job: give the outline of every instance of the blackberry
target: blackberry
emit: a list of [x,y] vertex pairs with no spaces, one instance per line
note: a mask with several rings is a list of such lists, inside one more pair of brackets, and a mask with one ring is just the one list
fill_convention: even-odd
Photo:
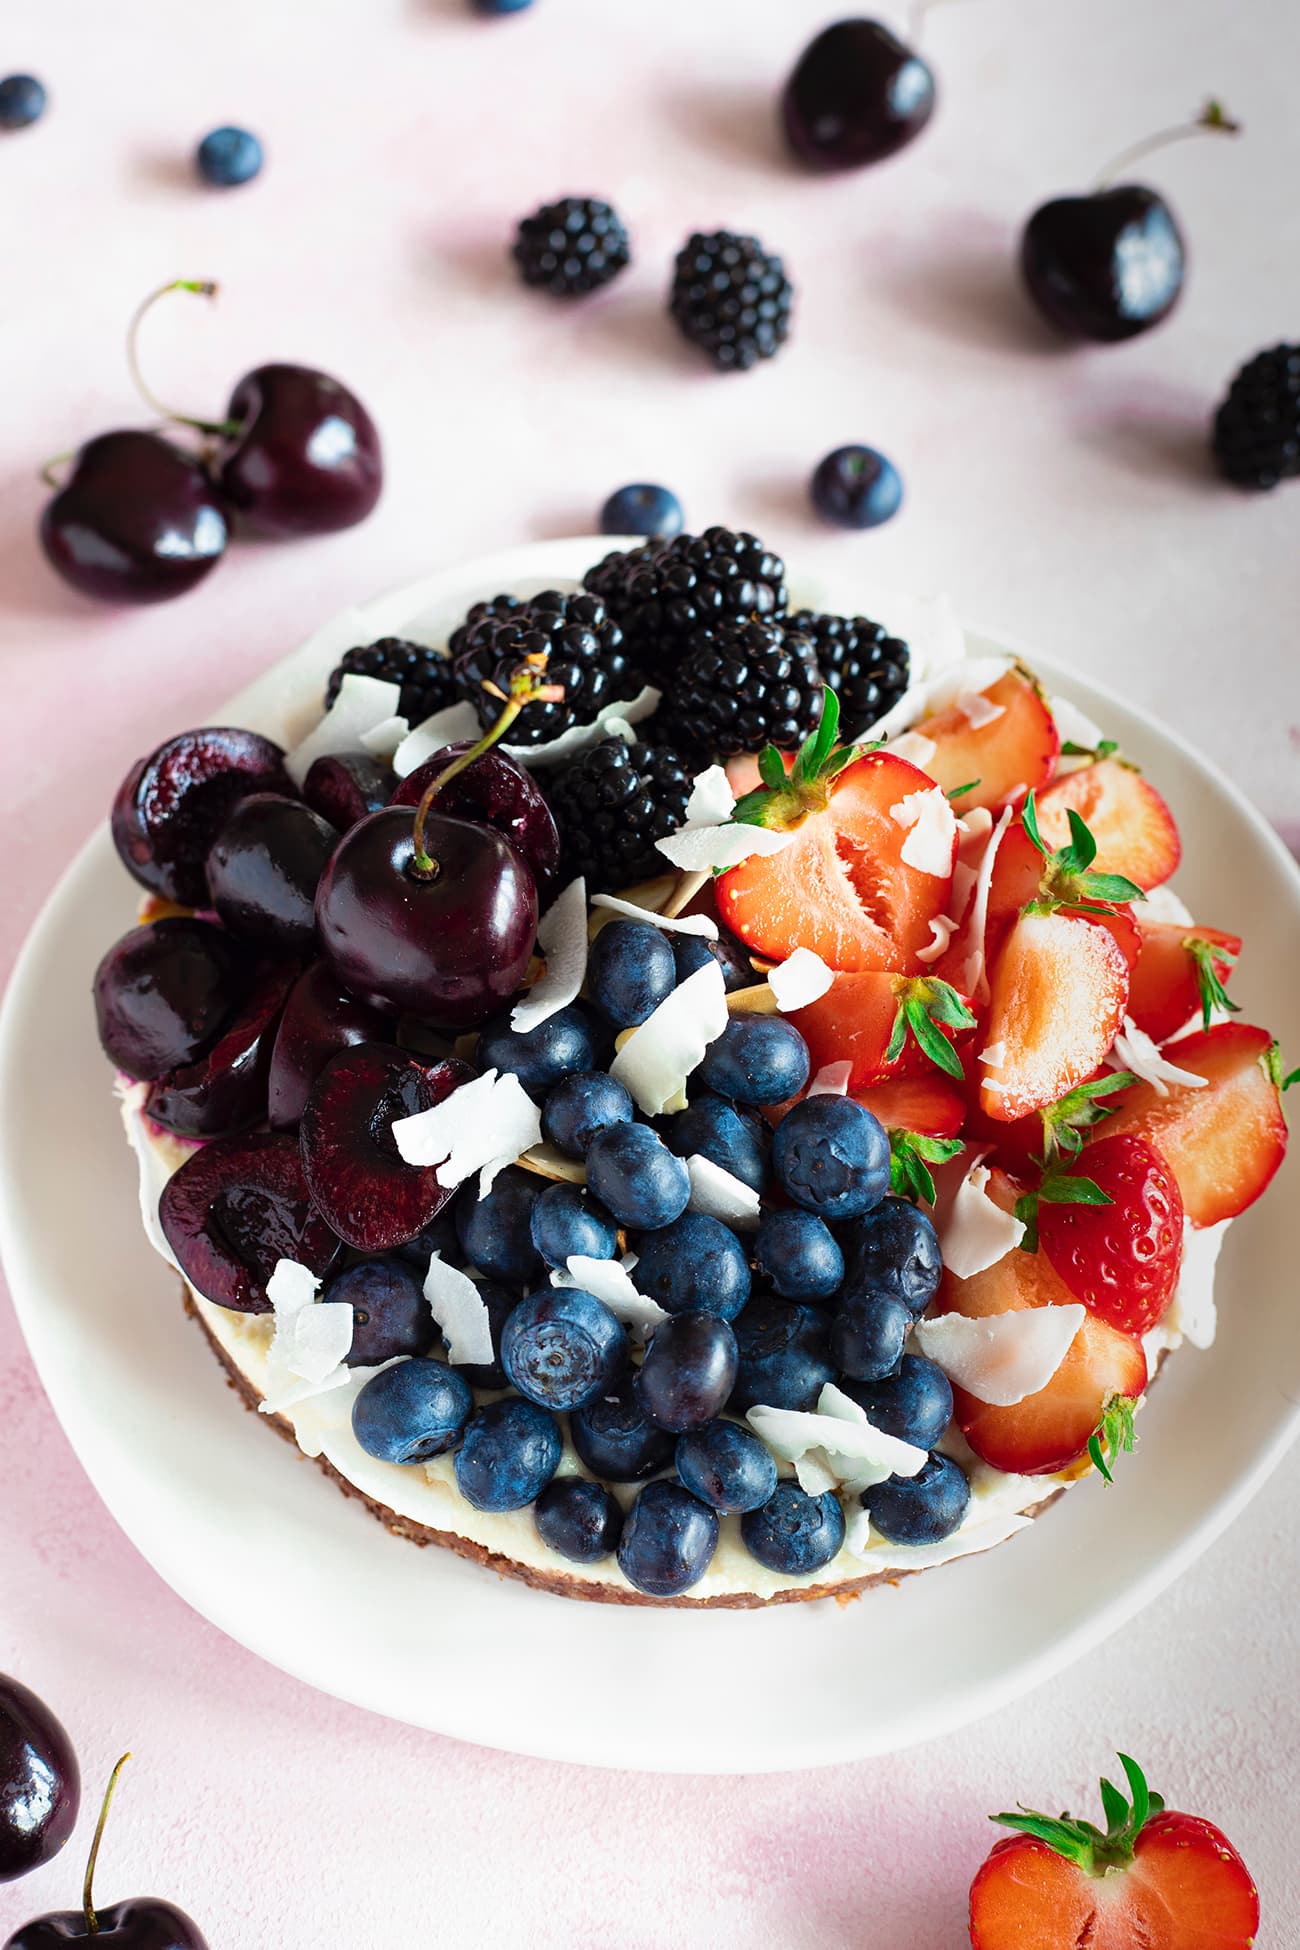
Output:
[[826,684],[837,693],[841,709],[840,732],[841,742],[851,742],[870,728],[896,704],[908,687],[911,658],[907,643],[889,634],[883,625],[860,616],[850,618],[819,614],[804,609],[790,616],[787,627],[811,639],[817,666]]
[[401,638],[384,638],[371,644],[348,650],[329,677],[325,698],[326,710],[335,702],[344,674],[365,675],[401,684],[400,712],[413,727],[455,701],[459,694],[448,654]]
[[668,541],[654,540],[628,552],[613,552],[584,577],[585,587],[602,598],[625,632],[629,650],[650,682],[665,688],[680,661],[692,633],[702,625],[784,614],[787,604],[784,563],[754,535],[713,526],[700,536],[680,535]]
[[678,669],[670,701],[661,714],[664,735],[688,752],[713,759],[757,752],[768,743],[793,751],[820,721],[824,688],[809,638],[782,624],[753,620],[698,631]]
[[630,260],[629,236],[619,216],[607,203],[596,199],[570,197],[547,205],[520,221],[512,252],[525,283],[563,297],[581,296],[607,284]]
[[1237,486],[1259,490],[1273,489],[1282,479],[1300,474],[1300,345],[1283,343],[1257,354],[1238,371],[1214,417],[1212,450],[1221,475]]
[[788,336],[793,290],[781,259],[766,252],[757,238],[719,232],[693,234],[677,256],[668,309],[685,337],[705,351],[720,370],[746,370],[759,359],[773,357]]
[[590,724],[605,705],[634,697],[642,682],[627,656],[622,631],[599,598],[589,593],[548,591],[522,603],[505,596],[475,607],[450,642],[458,693],[474,703],[484,729],[489,729],[499,714],[502,702],[486,685],[506,694],[513,673],[527,656],[546,652],[548,680],[564,690],[560,700],[528,704],[510,729],[508,743],[528,746],[553,740],[574,725]]
[[560,831],[564,876],[584,875],[589,893],[618,890],[667,871],[667,861],[656,851],[656,842],[677,830],[684,822],[694,769],[675,751],[664,744],[628,746],[622,739],[610,738],[594,744],[555,774],[543,774],[545,792]]

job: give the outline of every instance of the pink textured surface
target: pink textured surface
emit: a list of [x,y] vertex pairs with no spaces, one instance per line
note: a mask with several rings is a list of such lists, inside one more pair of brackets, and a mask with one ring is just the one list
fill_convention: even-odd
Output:
[[[1238,360],[1300,324],[1294,83],[1300,24],[1290,0],[1037,8],[996,0],[935,13],[926,33],[944,95],[933,129],[894,166],[821,182],[786,167],[771,133],[771,99],[797,47],[828,15],[810,0],[666,0],[653,12],[604,0],[545,0],[519,18],[480,23],[460,0],[339,0],[160,11],[150,0],[8,0],[0,63],[41,73],[53,99],[44,124],[0,143],[6,286],[0,336],[7,386],[0,505],[0,827],[7,839],[0,949],[6,967],[66,854],[99,815],[130,757],[211,706],[343,603],[489,546],[589,528],[603,494],[629,477],[667,480],[693,520],[752,525],[799,563],[859,564],[868,609],[872,581],[949,590],[961,609],[1118,684],[1216,755],[1282,827],[1300,831],[1294,626],[1297,488],[1255,501],[1215,488],[1203,460],[1205,414]],[[781,1950],[949,1950],[961,1937],[965,1885],[992,1837],[982,1814],[1012,1801],[1079,1803],[1118,1742],[1139,1755],[1172,1800],[1220,1819],[1259,1877],[1269,1942],[1286,1942],[1300,1895],[1287,1810],[1298,1791],[1295,1456],[1231,1535],[1128,1633],[1016,1708],[935,1748],[811,1777],[701,1782],[609,1777],[481,1752],[378,1721],[313,1695],[225,1641],[162,1587],[108,1519],[50,1415],[5,1302],[0,1308],[0,1659],[58,1705],[96,1782],[123,1745],[137,1750],[103,1860],[102,1895],[156,1888],[188,1906],[223,1950],[412,1942],[698,1950],[746,1940]],[[178,273],[221,279],[216,312],[179,300],[148,338],[159,387],[209,413],[244,366],[281,355],[336,369],[369,402],[388,440],[389,493],[370,525],[322,544],[238,551],[192,599],[150,612],[112,614],[78,603],[50,577],[32,542],[41,458],[136,414],[118,350],[121,324],[143,290]],[[1178,149],[1146,172],[1173,195],[1192,238],[1193,281],[1171,325],[1126,349],[1064,352],[1023,307],[1009,267],[1018,220],[1041,196],[1079,184],[1113,149],[1185,112],[1212,87],[1250,124],[1245,142]],[[786,251],[801,291],[796,341],[770,369],[716,380],[677,346],[660,312],[668,259],[689,227],[749,226]],[[519,292],[501,260],[511,220],[544,197],[576,189],[609,194],[633,223],[639,261],[610,293],[573,312]],[[852,437],[874,440],[899,460],[910,497],[899,521],[867,539],[827,535],[807,515],[802,480],[822,451]],[[263,180],[229,196],[196,190],[186,160],[199,133],[232,118],[262,132],[270,157]],[[75,1893],[70,1860],[0,1892],[0,1927]],[[651,1712],[632,1676],[612,1711]],[[799,1712],[798,1675],[772,1675]]]

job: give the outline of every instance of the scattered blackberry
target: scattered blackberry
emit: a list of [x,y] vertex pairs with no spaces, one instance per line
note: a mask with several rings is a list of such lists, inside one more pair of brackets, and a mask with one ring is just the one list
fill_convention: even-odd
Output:
[[1257,354],[1238,371],[1214,418],[1212,448],[1220,472],[1230,481],[1243,488],[1269,490],[1283,479],[1300,474],[1300,345],[1283,343]]
[[787,605],[784,562],[753,535],[713,526],[700,536],[680,535],[669,541],[653,541],[630,551],[612,553],[585,575],[585,587],[600,596],[623,628],[631,654],[651,682],[663,688],[671,678],[693,632],[703,625],[742,620],[758,615],[783,616]]
[[819,614],[805,610],[789,616],[787,627],[811,639],[816,662],[825,683],[838,694],[840,706],[840,738],[847,743],[863,734],[899,701],[909,685],[910,653],[907,643],[889,634],[884,626],[860,616],[849,618]]
[[656,841],[669,835],[684,823],[694,768],[667,745],[628,744],[612,737],[595,744],[556,773],[542,773],[543,786],[561,834],[564,877],[584,875],[590,893],[617,890],[667,871],[667,861],[656,851]]
[[546,206],[520,221],[512,251],[524,282],[563,297],[582,296],[606,284],[629,263],[630,251],[627,229],[611,206],[601,200],[570,197]]
[[660,714],[664,736],[688,752],[713,759],[757,752],[768,743],[793,751],[815,727],[822,713],[823,685],[810,639],[782,624],[755,620],[699,630],[677,671],[671,697]]
[[548,680],[564,690],[561,700],[528,704],[510,729],[508,744],[531,745],[553,740],[572,726],[591,723],[604,705],[634,697],[642,682],[628,659],[622,631],[599,598],[589,593],[547,591],[522,604],[506,596],[477,606],[450,641],[458,693],[473,702],[486,730],[500,713],[501,699],[484,687],[490,684],[506,694],[512,675],[526,656],[546,651]]
[[705,351],[720,370],[748,369],[760,358],[773,357],[788,336],[793,289],[780,258],[767,253],[757,239],[721,231],[693,234],[677,256],[669,309],[684,336]]
[[459,695],[448,654],[401,638],[385,638],[347,651],[330,676],[325,697],[326,710],[335,702],[344,674],[365,675],[401,684],[400,712],[413,727],[455,701]]

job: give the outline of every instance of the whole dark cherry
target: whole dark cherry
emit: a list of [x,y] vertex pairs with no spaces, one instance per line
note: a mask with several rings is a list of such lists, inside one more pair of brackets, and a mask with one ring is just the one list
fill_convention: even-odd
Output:
[[248,982],[248,968],[239,947],[222,928],[196,917],[169,917],[133,929],[106,952],[95,973],[93,990],[100,1044],[117,1068],[136,1080],[150,1080],[194,1061],[212,1044],[240,1002]]
[[881,22],[866,18],[848,18],[826,27],[805,49],[787,83],[781,105],[784,128],[792,149],[807,164],[826,170],[853,168],[883,160],[911,142],[927,124],[935,107],[935,77],[926,62]]
[[[559,870],[560,848],[558,829],[548,803],[530,772],[498,748],[485,751],[466,768],[455,775],[438,794],[438,807],[443,813],[492,826],[511,840],[531,867],[542,903],[553,888]],[[468,741],[449,744],[402,780],[390,799],[394,806],[417,806],[429,786],[439,779],[460,756],[472,748]]]
[[382,490],[383,470],[380,437],[364,405],[350,390],[326,373],[295,364],[273,363],[255,368],[238,382],[227,406],[226,421],[239,430],[221,438],[214,464],[222,493],[247,533],[268,539],[282,539],[341,530],[360,522],[372,511]]
[[205,578],[224,554],[228,538],[227,508],[205,467],[161,435],[138,429],[105,433],[87,442],[76,454],[72,470],[43,510],[39,530],[42,548],[55,571],[84,595],[124,603],[155,602],[183,594]]
[[253,793],[271,792],[294,798],[297,792],[284,769],[284,751],[279,745],[248,730],[211,726],[178,734],[132,766],[114,798],[110,828],[120,859],[135,879],[151,892],[185,906],[202,907],[210,901],[205,860],[216,836],[239,800]]
[[327,1062],[345,1048],[367,1041],[391,1042],[394,1026],[391,1019],[355,999],[342,987],[328,963],[317,962],[298,979],[289,994],[274,1041],[267,1084],[267,1116],[273,1130],[297,1130],[312,1085]]
[[11,1676],[0,1674],[0,1882],[9,1882],[54,1859],[74,1829],[80,1803],[80,1776],[74,1748],[61,1722],[35,1693]]
[[314,904],[319,879],[338,839],[335,829],[303,803],[268,792],[241,798],[224,822],[207,856],[206,873],[211,900],[222,922],[238,937],[273,952],[305,956],[312,952],[315,936]]

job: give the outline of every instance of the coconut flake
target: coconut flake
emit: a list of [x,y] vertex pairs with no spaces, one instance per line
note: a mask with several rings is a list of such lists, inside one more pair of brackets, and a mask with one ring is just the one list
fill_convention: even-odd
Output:
[[490,1365],[495,1359],[489,1311],[475,1282],[467,1274],[447,1263],[437,1251],[432,1252],[422,1291],[434,1319],[447,1344],[449,1361],[454,1365]]
[[963,930],[963,945],[965,952],[963,991],[977,1001],[987,1002],[990,994],[986,967],[985,944],[988,904],[993,870],[998,848],[1013,816],[1013,809],[1007,805],[992,829],[984,846],[976,873],[970,911]]
[[890,808],[890,817],[908,833],[899,854],[903,862],[933,877],[948,880],[952,874],[956,820],[950,803],[937,785],[908,795]]
[[605,718],[603,727],[606,737],[619,739],[631,748],[639,742],[634,726],[623,716],[615,714]]
[[1112,1048],[1105,1060],[1107,1067],[1113,1071],[1127,1071],[1151,1085],[1159,1096],[1167,1097],[1169,1085],[1194,1088],[1206,1087],[1208,1079],[1202,1075],[1180,1068],[1166,1058],[1157,1044],[1126,1015],[1122,1032],[1116,1035]]
[[1000,1069],[1005,1065],[1007,1048],[1005,1040],[1001,1039],[986,1046],[978,1055],[978,1061],[991,1068]]
[[769,856],[781,851],[797,837],[796,829],[778,831],[753,825],[729,823],[681,829],[656,843],[657,849],[679,870],[688,872],[725,871],[756,855]]
[[361,741],[362,749],[369,755],[383,762],[390,762],[398,748],[408,735],[410,727],[406,718],[399,714],[390,717],[363,734]]
[[286,756],[285,767],[294,784],[301,787],[312,764],[320,757],[355,754],[364,749],[364,737],[399,716],[400,684],[350,672],[344,675],[334,703],[309,735]]
[[794,1465],[795,1475],[801,1489],[809,1496],[816,1497],[837,1489],[839,1481],[824,1451],[814,1449],[807,1452],[796,1460]]
[[1005,714],[1005,706],[990,699],[984,692],[976,690],[966,690],[959,692],[955,701],[957,710],[974,732],[992,723]]
[[811,1004],[827,993],[834,981],[834,973],[815,952],[799,946],[785,961],[769,970],[768,982],[781,1013],[789,1013]]
[[694,778],[686,808],[684,824],[686,828],[720,824],[730,820],[735,809],[736,799],[724,768],[716,764],[705,769]]
[[475,706],[467,700],[461,700],[438,711],[411,730],[398,746],[393,757],[393,768],[399,777],[406,777],[452,742],[477,741],[483,732]]
[[709,915],[700,914],[669,916],[610,894],[599,893],[592,897],[591,907],[605,909],[624,917],[644,922],[657,927],[666,932],[695,936],[708,941],[716,941],[719,937],[718,925]]
[[320,1281],[306,1266],[290,1259],[280,1258],[267,1282],[266,1291],[275,1313],[274,1336],[268,1353],[267,1384],[258,1412],[276,1414],[316,1394],[344,1385],[350,1376],[343,1362],[352,1345],[354,1318],[350,1302],[316,1302]]
[[992,812],[986,806],[973,807],[956,821],[959,839],[959,858],[965,860],[970,852],[981,846],[987,839],[993,828]]
[[961,700],[976,696],[988,690],[1003,677],[1012,666],[1013,660],[1008,654],[999,654],[966,659],[941,673],[926,688],[926,714],[936,714],[955,707],[965,715]]
[[527,1033],[573,1002],[579,994],[586,974],[588,943],[586,885],[581,875],[567,885],[547,910],[538,924],[537,942],[547,964],[541,978],[511,1012],[511,1028],[518,1033]]
[[948,915],[930,918],[930,941],[916,952],[916,959],[925,965],[939,960],[946,951],[953,934],[957,931],[959,923]]
[[885,751],[912,764],[922,771],[926,770],[938,749],[936,742],[920,731],[908,730],[889,740]]
[[1206,1349],[1214,1343],[1217,1326],[1214,1286],[1217,1261],[1231,1219],[1200,1229],[1185,1219],[1181,1267],[1174,1299],[1162,1325],[1183,1336],[1197,1349]]
[[700,1154],[692,1154],[686,1159],[691,1185],[689,1210],[716,1219],[740,1232],[757,1228],[760,1214],[760,1197],[758,1192],[721,1166]]
[[[954,1555],[951,1537],[933,1545],[894,1545],[872,1538],[869,1512],[857,1507],[847,1512],[844,1548],[869,1566],[882,1572],[897,1570],[921,1570],[951,1561]],[[951,1536],[963,1539],[960,1555],[972,1555],[994,1548],[1030,1526],[1032,1516],[1015,1512],[982,1519],[974,1498],[967,1516]],[[1053,1492],[1045,1485],[1044,1499]]]
[[644,1341],[660,1325],[670,1317],[660,1305],[636,1287],[631,1276],[638,1257],[629,1253],[623,1260],[602,1260],[583,1255],[570,1255],[563,1269],[554,1269],[550,1274],[551,1284],[558,1287],[576,1287],[595,1295],[639,1340]]
[[706,1049],[725,1031],[729,1021],[725,983],[721,966],[711,958],[709,963],[692,974],[655,1008],[649,1017],[631,1033],[609,1067],[609,1073],[629,1090],[643,1115],[660,1116],[684,1091],[686,1080],[703,1059]]
[[617,718],[619,729],[615,735],[624,736],[627,731],[653,714],[661,701],[661,691],[647,685],[631,700],[612,701],[603,707],[590,724],[572,726],[552,740],[528,746],[503,745],[503,749],[520,764],[528,768],[545,768],[568,759],[603,741],[609,735],[611,722]]
[[1086,747],[1091,753],[1103,740],[1105,733],[1084,711],[1070,700],[1059,696],[1049,696],[1048,705],[1062,743],[1071,743]]
[[842,1096],[846,1095],[853,1068],[852,1060],[845,1059],[822,1066],[813,1077],[806,1092],[809,1097],[824,1094]]
[[997,1263],[1020,1244],[1026,1228],[1013,1214],[1005,1213],[987,1194],[990,1171],[982,1162],[983,1153],[975,1154],[947,1210],[943,1212],[938,1224],[943,1261],[948,1270],[958,1279],[969,1279]]
[[1194,925],[1193,914],[1168,883],[1164,883],[1147,891],[1142,907],[1143,919],[1158,923],[1166,923],[1190,927]]
[[150,1142],[144,1120],[144,1105],[150,1088],[146,1083],[128,1082],[119,1076],[115,1085],[120,1101],[123,1126],[137,1165],[139,1202],[142,1225],[149,1243],[159,1255],[179,1272],[179,1264],[162,1229],[159,1217],[159,1205],[162,1192],[172,1173]]
[[817,1463],[824,1463],[838,1482],[862,1483],[864,1488],[891,1475],[916,1476],[927,1460],[927,1451],[891,1436],[873,1426],[857,1403],[847,1404],[854,1412],[851,1418],[837,1389],[829,1399],[824,1388],[816,1411],[797,1411],[760,1404],[747,1411],[746,1420],[775,1456],[797,1465],[810,1452],[818,1452]]
[[540,1111],[525,1092],[516,1075],[491,1069],[458,1087],[448,1097],[427,1110],[394,1121],[390,1129],[403,1162],[416,1167],[436,1167],[436,1182],[445,1187],[459,1186],[476,1170],[480,1172],[479,1197],[485,1196],[499,1171],[541,1141]]
[[981,1401],[997,1407],[1011,1407],[1043,1389],[1059,1369],[1085,1319],[1087,1310],[1079,1303],[1025,1308],[971,1320],[957,1313],[919,1320],[913,1331],[913,1342],[954,1382]]

